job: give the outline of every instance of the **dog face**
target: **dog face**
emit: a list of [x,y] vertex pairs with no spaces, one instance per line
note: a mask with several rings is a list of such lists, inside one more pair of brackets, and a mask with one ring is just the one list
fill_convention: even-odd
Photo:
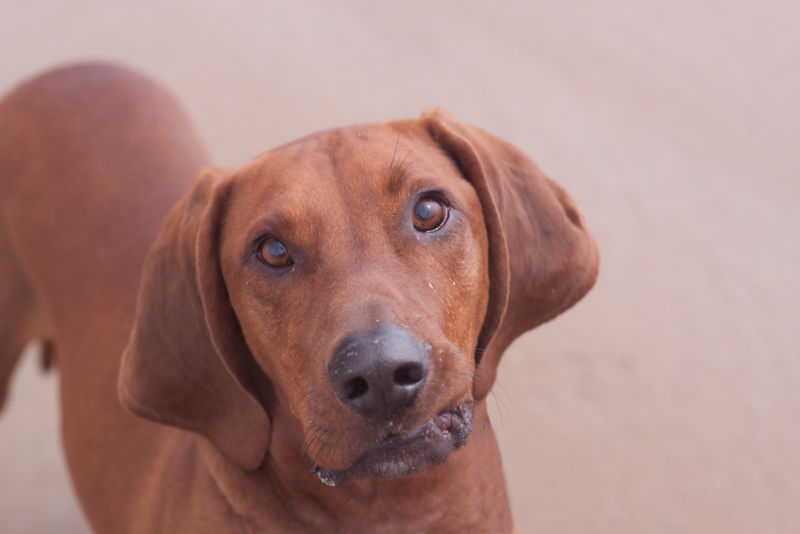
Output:
[[268,445],[270,401],[285,405],[302,430],[302,446],[323,482],[335,485],[348,478],[403,476],[442,461],[466,440],[471,429],[472,403],[486,396],[502,351],[517,335],[565,310],[591,288],[597,269],[597,250],[572,200],[516,149],[439,111],[417,120],[323,132],[277,149],[232,173],[207,171],[168,217],[145,265],[136,324],[122,363],[119,393],[124,404],[140,415],[202,433],[239,467],[252,470],[261,463]]
[[[488,243],[478,196],[445,153],[430,143],[427,131],[418,124],[401,123],[327,132],[281,147],[233,174],[229,207],[221,234],[221,267],[229,298],[250,351],[303,428],[308,456],[321,467],[357,475],[391,476],[422,468],[430,461],[440,461],[464,439],[469,426],[456,408],[472,399],[473,358],[488,299]],[[416,440],[389,444],[425,426]],[[449,414],[450,424],[432,422],[438,414]],[[414,457],[414,466],[404,459]]]

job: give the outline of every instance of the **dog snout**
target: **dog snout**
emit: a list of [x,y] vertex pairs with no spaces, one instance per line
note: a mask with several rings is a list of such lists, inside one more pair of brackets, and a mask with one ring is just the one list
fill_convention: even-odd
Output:
[[338,345],[329,364],[328,373],[333,388],[341,401],[350,408],[365,416],[388,418],[397,414],[412,403],[424,384],[428,375],[430,346],[425,344],[407,329],[393,326],[350,336]]

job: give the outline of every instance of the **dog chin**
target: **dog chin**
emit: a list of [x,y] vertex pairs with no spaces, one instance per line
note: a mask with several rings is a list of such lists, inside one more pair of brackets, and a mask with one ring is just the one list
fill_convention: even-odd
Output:
[[444,463],[452,452],[464,445],[473,428],[473,415],[470,403],[465,402],[450,410],[439,413],[413,432],[402,435],[390,435],[359,458],[352,466],[345,470],[330,470],[315,466],[312,470],[325,485],[336,486],[349,479],[378,478],[394,478],[408,476],[423,471],[432,465]]

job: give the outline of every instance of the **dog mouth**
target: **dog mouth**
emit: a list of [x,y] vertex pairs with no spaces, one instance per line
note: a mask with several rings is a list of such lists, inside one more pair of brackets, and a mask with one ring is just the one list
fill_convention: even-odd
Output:
[[470,403],[463,402],[451,410],[441,412],[427,421],[418,429],[403,435],[389,435],[356,460],[352,466],[345,470],[328,470],[316,465],[311,469],[325,485],[337,486],[349,479],[372,478],[394,478],[406,476],[421,472],[433,465],[445,462],[451,453],[464,445],[473,428],[473,415]]

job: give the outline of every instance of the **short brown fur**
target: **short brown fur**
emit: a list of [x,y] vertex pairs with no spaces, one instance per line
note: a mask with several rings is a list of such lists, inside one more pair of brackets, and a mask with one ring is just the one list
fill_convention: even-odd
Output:
[[[75,489],[94,530],[103,532],[510,532],[513,527],[497,445],[484,402],[504,350],[515,337],[569,308],[590,289],[597,275],[597,247],[572,199],[513,146],[434,109],[419,119],[325,131],[276,149],[233,171],[208,167],[208,156],[178,105],[164,90],[137,74],[114,66],[84,65],[54,71],[21,86],[0,102],[0,335],[0,402],[18,354],[29,338],[45,338],[54,344],[61,385],[64,446]],[[313,464],[344,471],[386,437],[385,423],[363,418],[339,402],[326,377],[329,358],[346,334],[384,324],[400,326],[426,342],[431,356],[430,376],[411,406],[391,422],[395,433],[409,433],[437,414],[466,402],[474,413],[474,432],[443,464],[424,465],[424,472],[391,479],[353,477],[336,487],[324,486],[311,470]],[[447,225],[433,234],[416,231],[409,219],[415,197],[434,190],[449,202]],[[278,236],[293,252],[294,265],[278,271],[258,261],[255,244],[266,235]]]

